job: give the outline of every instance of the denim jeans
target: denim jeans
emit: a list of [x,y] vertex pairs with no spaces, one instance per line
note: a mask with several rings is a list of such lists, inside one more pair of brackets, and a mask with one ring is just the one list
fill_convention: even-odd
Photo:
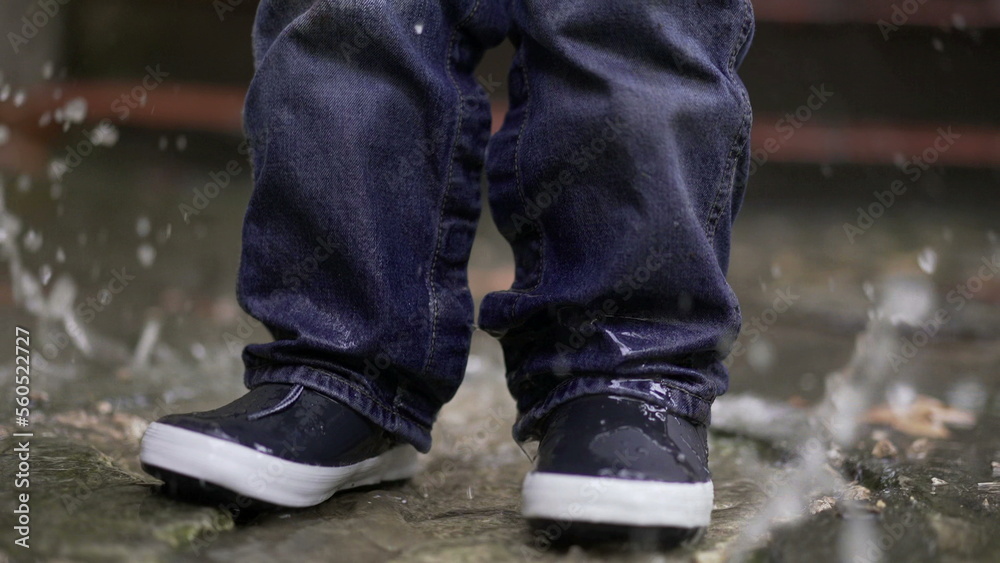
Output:
[[[475,325],[466,269],[480,210],[480,179],[485,168],[493,218],[515,252],[515,281],[510,289],[488,294],[481,303],[478,327],[499,338],[504,350],[508,387],[517,402],[516,440],[536,439],[544,416],[563,402],[589,394],[616,394],[644,400],[652,407],[707,424],[712,400],[728,386],[723,360],[740,329],[739,305],[726,280],[731,230],[747,181],[751,114],[747,93],[736,73],[752,36],[753,18],[749,0],[623,0],[617,3],[576,0],[262,0],[253,37],[256,72],[247,94],[244,119],[252,156],[255,186],[245,220],[237,294],[244,309],[269,329],[275,341],[245,347],[246,383],[295,382],[343,401],[421,451],[430,449],[430,425],[461,382]],[[510,108],[501,129],[491,137],[490,101],[473,72],[484,51],[509,36],[517,50],[509,76]]]

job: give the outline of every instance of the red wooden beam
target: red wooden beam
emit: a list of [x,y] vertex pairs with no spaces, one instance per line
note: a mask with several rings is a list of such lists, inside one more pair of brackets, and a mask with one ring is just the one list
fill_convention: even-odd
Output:
[[[0,123],[12,123],[22,127],[32,125],[43,128],[38,119],[47,112],[54,112],[71,100],[84,99],[87,105],[86,121],[95,123],[108,118],[116,125],[180,130],[239,131],[241,127],[241,111],[245,90],[244,86],[217,86],[189,83],[158,86],[152,89],[144,89],[141,81],[87,81],[79,82],[40,84],[27,92],[24,103],[19,107],[9,104],[0,105]],[[59,125],[52,121],[52,127]]]
[[[107,119],[117,126],[132,126],[163,130],[200,131],[241,134],[241,106],[246,91],[241,87],[223,87],[184,84],[169,86],[147,92],[144,104],[138,104],[132,93],[134,82],[47,84],[29,93],[22,106],[0,105],[0,122],[10,125],[16,141],[0,147],[0,163],[9,166],[21,161],[22,166],[30,168],[43,165],[43,146],[60,142],[61,128],[54,124],[39,126],[39,116],[65,105],[68,100],[79,98],[86,100],[88,108],[86,121],[91,124]],[[898,164],[937,147],[934,164],[969,167],[1000,168],[1000,129],[966,124],[930,123],[866,122],[824,123],[813,120],[800,123],[798,128],[778,127],[780,115],[756,114],[752,139],[755,161],[815,163]],[[495,101],[493,105],[493,131],[498,130],[506,112],[506,101]],[[18,155],[4,154],[20,150]],[[123,118],[126,107],[129,115]]]
[[772,115],[756,114],[752,133],[752,144],[755,161],[759,164],[763,161],[798,163],[844,163],[882,165],[901,165],[908,161],[916,163],[915,157],[932,164],[963,167],[1000,168],[1000,129],[965,124],[931,123],[849,122],[838,124],[807,122],[798,129],[776,128],[775,124],[782,118]]
[[875,23],[882,21],[899,26],[909,25],[939,27],[967,26],[973,28],[994,27],[1000,24],[1000,0],[752,0],[757,22],[770,22],[792,24]]

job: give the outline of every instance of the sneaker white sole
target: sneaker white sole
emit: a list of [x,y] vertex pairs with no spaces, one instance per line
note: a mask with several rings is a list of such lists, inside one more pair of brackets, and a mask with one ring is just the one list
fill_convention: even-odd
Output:
[[214,484],[248,497],[283,506],[296,507],[312,506],[324,501],[340,490],[412,477],[418,470],[417,451],[408,444],[398,446],[380,455],[351,465],[340,467],[326,467],[293,462],[260,452],[239,444],[170,425],[153,422],[148,428],[141,442],[140,459],[143,463]]
[[539,472],[530,472],[524,479],[522,513],[528,519],[548,519],[566,522],[585,522],[631,526],[654,527],[702,528],[709,525],[713,504],[714,492],[712,483],[674,483]]

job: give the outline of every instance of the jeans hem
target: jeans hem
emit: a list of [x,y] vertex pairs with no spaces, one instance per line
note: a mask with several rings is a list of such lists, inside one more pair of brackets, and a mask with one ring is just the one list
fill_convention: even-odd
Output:
[[642,400],[654,407],[664,409],[670,413],[707,426],[711,418],[711,406],[714,398],[710,400],[671,386],[662,380],[644,378],[640,379],[593,377],[584,376],[567,380],[559,385],[539,404],[524,412],[519,414],[512,433],[515,440],[521,442],[540,439],[544,420],[552,410],[574,399],[589,395],[614,395]]
[[270,364],[248,367],[244,376],[244,383],[248,389],[267,383],[280,383],[299,384],[345,404],[361,415],[401,440],[411,444],[422,453],[427,453],[431,446],[430,422],[422,422],[411,409],[394,401],[379,397],[371,391],[339,374],[303,365]]

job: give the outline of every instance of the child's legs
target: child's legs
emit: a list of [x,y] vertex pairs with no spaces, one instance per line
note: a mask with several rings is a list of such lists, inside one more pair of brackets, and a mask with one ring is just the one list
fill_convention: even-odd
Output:
[[264,382],[299,383],[340,399],[370,419],[425,451],[430,445],[429,427],[440,406],[454,394],[463,374],[472,326],[472,304],[464,271],[479,213],[478,180],[490,122],[488,102],[471,73],[484,47],[500,42],[507,28],[503,15],[474,0],[313,0],[264,0],[259,8],[254,36],[257,70],[246,99],[245,120],[253,155],[255,187],[245,219],[238,294],[241,305],[271,331],[276,341],[245,348],[246,384],[251,387]]
[[747,0],[597,3],[568,0],[516,0],[512,18],[518,50],[511,75],[512,109],[501,131],[491,140],[487,168],[491,183],[491,204],[498,226],[514,247],[518,272],[513,290],[488,294],[481,307],[480,326],[501,337],[508,366],[508,382],[521,414],[514,434],[521,440],[537,435],[537,422],[556,405],[584,394],[613,393],[636,397],[702,423],[708,420],[710,402],[727,388],[727,373],[721,361],[740,328],[738,303],[726,280],[731,222],[737,212],[746,181],[750,109],[745,90],[735,72],[752,33],[752,12]]

